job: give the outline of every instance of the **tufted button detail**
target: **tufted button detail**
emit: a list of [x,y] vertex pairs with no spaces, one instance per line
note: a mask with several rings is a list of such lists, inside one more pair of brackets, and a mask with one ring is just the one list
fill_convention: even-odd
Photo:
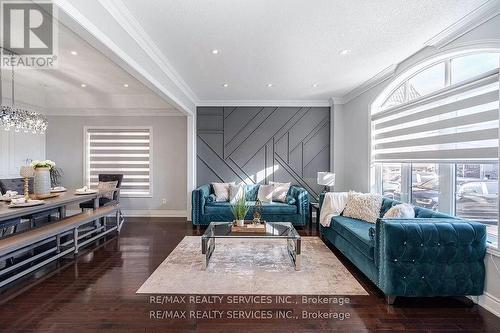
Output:
[[412,262],[415,262],[415,259],[413,259]]
[[419,245],[422,247],[425,245],[422,243]]
[[405,241],[404,240],[403,245],[406,245],[408,243]]
[[422,276],[421,279],[424,279],[426,277]]
[[397,262],[399,260],[395,259],[394,258],[394,262]]
[[437,243],[437,246],[440,246],[440,243]]
[[406,276],[401,277],[404,279],[406,279]]

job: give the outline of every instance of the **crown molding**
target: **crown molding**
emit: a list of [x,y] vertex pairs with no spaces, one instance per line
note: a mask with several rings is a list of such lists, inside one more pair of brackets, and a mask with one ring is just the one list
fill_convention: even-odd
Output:
[[198,105],[200,107],[212,107],[235,106],[253,106],[292,107],[327,107],[331,106],[330,100],[201,100]]
[[467,33],[487,21],[500,14],[500,0],[490,0],[459,20],[431,38],[423,45],[427,46],[431,46],[439,49],[443,47]]
[[[166,73],[164,73],[169,83],[176,87],[183,95],[184,101],[176,95],[166,88],[165,84],[159,81],[156,76],[145,69],[144,66],[126,52],[109,36],[91,21],[73,4],[68,0],[54,0],[54,2],[65,14],[70,19],[66,19],[62,14],[59,18],[61,22],[79,34],[79,35],[96,48],[103,47],[109,50],[111,54],[117,57],[118,61],[114,60],[118,64],[129,68],[138,74],[147,82],[152,85],[159,95],[165,97],[170,104],[174,103],[178,106],[180,110],[186,114],[191,115],[195,113],[196,106],[196,102],[187,94],[179,86],[173,78]],[[109,11],[109,4],[107,7],[107,2],[99,1],[100,5],[105,8],[108,13],[114,20],[120,20],[113,15],[118,15],[115,10],[113,13]],[[124,30],[130,38],[137,42],[122,25],[125,20],[122,18],[120,22],[120,28]],[[95,9],[97,2],[86,2],[86,5]],[[149,60],[157,66],[160,65],[150,56]]]
[[398,66],[397,64],[393,64],[378,73],[368,80],[363,83],[359,86],[352,90],[341,98],[342,103],[337,104],[345,104],[369,90],[377,85],[394,76],[395,73]]
[[100,116],[127,117],[175,117],[184,116],[184,114],[175,109],[151,109],[147,110],[136,108],[119,109],[105,108],[96,109],[88,108],[51,108],[50,110],[46,110],[45,115],[50,116],[85,116],[89,117]]
[[188,85],[176,71],[156,44],[147,33],[142,26],[128,9],[122,0],[98,0],[101,4],[113,17],[118,23],[151,58],[162,70],[177,86],[182,92],[188,96],[194,104],[197,104],[198,98]]

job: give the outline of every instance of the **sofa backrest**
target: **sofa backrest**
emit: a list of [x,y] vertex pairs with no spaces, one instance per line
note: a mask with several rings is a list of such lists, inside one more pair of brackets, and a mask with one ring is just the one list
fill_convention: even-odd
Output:
[[[418,218],[445,218],[450,219],[450,218],[454,219],[455,218],[446,214],[434,211],[429,209],[416,206],[413,206],[415,213],[415,217]],[[402,203],[399,201],[387,198],[384,197],[383,200],[381,209],[380,214],[381,219],[385,214],[391,207]]]
[[[256,201],[258,196],[258,192],[260,185],[261,184],[246,184],[245,187],[245,193],[246,193],[245,197],[246,201]],[[209,188],[209,192],[210,194],[214,194],[214,190],[212,184],[208,184]],[[298,186],[294,185],[292,185],[289,190],[288,195],[292,195],[291,194],[294,188],[299,188]]]
[[[438,212],[428,209],[416,206],[413,206],[415,213],[415,218],[439,218],[456,219],[456,218],[443,213]],[[388,210],[392,207],[402,203],[399,201],[383,197],[380,213],[380,218],[382,218]],[[321,193],[319,198],[320,204],[320,208],[322,204],[324,197],[324,193]]]

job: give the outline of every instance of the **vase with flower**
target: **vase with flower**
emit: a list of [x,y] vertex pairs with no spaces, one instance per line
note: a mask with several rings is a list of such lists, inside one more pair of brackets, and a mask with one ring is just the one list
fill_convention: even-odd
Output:
[[38,196],[49,195],[51,191],[51,185],[50,170],[56,165],[53,161],[49,160],[40,161],[36,160],[31,163],[31,166],[34,170],[34,194]]

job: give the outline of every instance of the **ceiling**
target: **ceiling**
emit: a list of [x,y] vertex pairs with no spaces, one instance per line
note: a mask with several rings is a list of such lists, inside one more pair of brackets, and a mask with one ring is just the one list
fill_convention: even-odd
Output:
[[[271,100],[275,101],[304,100],[327,100],[332,97],[341,97],[392,64],[398,63],[423,47],[424,43],[486,2],[486,0],[420,0],[416,1],[386,0],[381,1],[365,0],[350,1],[340,0],[249,0],[150,0],[146,6],[143,1],[131,0],[114,0],[114,2],[123,3],[182,79],[194,93],[199,103],[214,101]],[[116,80],[107,80],[103,76],[98,83],[103,83],[102,89],[119,90],[121,83],[129,78],[116,75]],[[342,55],[341,50],[350,50],[347,55]],[[212,54],[212,49],[218,49],[218,54]]]
[[[130,110],[135,109],[135,113],[151,109],[176,114],[180,114],[170,105],[136,79],[81,38],[63,25],[58,24],[58,66],[54,69],[15,69],[15,83],[16,101],[22,103],[29,104],[45,110],[47,114],[98,114],[98,110],[119,114],[125,109]],[[2,69],[3,94],[5,98],[9,98],[11,94],[11,69]]]

